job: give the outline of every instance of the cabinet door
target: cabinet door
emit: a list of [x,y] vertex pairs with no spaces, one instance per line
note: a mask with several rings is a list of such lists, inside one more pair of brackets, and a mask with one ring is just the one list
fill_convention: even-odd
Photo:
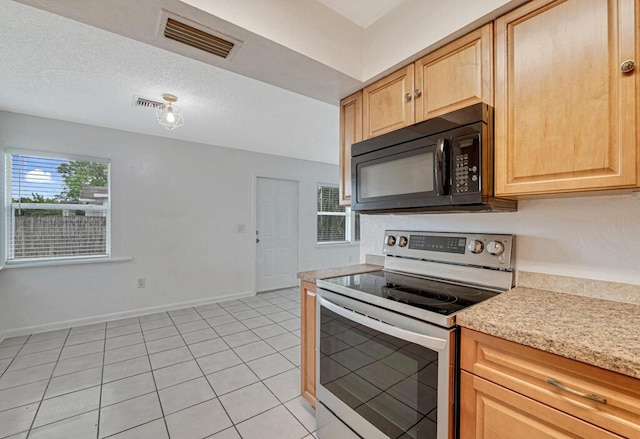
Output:
[[364,88],[363,93],[363,136],[365,140],[409,125],[414,124],[414,66],[412,64]]
[[631,187],[637,184],[637,147],[636,126],[637,72],[622,73],[621,66],[623,60],[636,60],[637,35],[634,20],[634,0],[534,0],[496,20],[496,63],[495,132],[496,196],[564,192]]
[[340,206],[351,206],[351,145],[362,140],[362,90],[341,101],[340,126],[340,155],[339,159],[340,179]]
[[302,280],[301,285],[301,392],[303,397],[315,408],[316,404],[316,339],[315,335],[316,317],[316,285]]
[[415,94],[416,122],[418,122],[450,112],[476,103],[483,102],[493,106],[493,24],[489,23],[481,28],[449,44],[417,61],[415,65],[415,77],[416,89]]
[[461,389],[460,400],[460,439],[511,439],[515,438],[538,439],[613,439],[622,437],[580,420],[471,374],[462,370],[460,380]]

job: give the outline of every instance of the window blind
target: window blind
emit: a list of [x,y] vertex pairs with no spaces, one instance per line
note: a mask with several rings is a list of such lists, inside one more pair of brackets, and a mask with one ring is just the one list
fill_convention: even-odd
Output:
[[319,185],[317,189],[317,242],[342,242],[347,241],[348,234],[347,233],[348,226],[347,215],[345,208],[339,205],[339,192],[337,187],[329,186]]
[[110,250],[109,209],[110,204],[109,183],[109,164],[107,160],[77,160],[61,157],[57,158],[11,153],[9,157],[11,174],[8,191],[10,204],[7,232],[7,262],[20,261],[107,256]]

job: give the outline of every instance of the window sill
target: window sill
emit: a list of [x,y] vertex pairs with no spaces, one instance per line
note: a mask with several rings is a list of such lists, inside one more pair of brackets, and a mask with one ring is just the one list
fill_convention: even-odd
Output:
[[107,263],[127,262],[133,260],[133,257],[120,257],[114,258],[108,257],[106,258],[83,259],[73,260],[64,260],[29,262],[20,262],[8,263],[2,267],[0,269],[17,269],[21,268],[44,267],[55,266],[78,265],[90,264]]

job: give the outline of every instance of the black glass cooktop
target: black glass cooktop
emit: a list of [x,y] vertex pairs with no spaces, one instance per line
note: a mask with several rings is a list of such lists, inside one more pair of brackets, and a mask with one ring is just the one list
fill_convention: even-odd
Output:
[[323,281],[375,296],[398,302],[430,311],[446,316],[493,297],[499,293],[475,287],[459,285],[423,278],[382,271],[377,271],[327,279]]

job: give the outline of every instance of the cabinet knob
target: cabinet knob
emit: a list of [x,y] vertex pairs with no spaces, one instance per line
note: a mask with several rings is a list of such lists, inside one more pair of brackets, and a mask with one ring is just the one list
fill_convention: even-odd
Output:
[[417,88],[414,92],[414,97],[417,98],[421,96],[421,91],[418,89]]
[[405,102],[410,102],[412,98],[411,94],[409,93],[408,92],[405,96]]
[[625,60],[620,66],[620,70],[624,73],[628,73],[632,72],[635,68],[635,62],[632,60]]

